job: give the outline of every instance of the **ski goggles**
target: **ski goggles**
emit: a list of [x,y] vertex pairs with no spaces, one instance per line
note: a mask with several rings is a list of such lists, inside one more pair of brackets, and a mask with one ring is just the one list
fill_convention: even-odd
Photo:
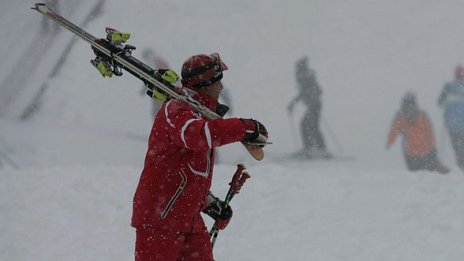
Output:
[[227,70],[228,70],[228,66],[222,61],[219,55],[219,53],[214,53],[209,55],[212,59],[214,68],[215,71],[220,72]]

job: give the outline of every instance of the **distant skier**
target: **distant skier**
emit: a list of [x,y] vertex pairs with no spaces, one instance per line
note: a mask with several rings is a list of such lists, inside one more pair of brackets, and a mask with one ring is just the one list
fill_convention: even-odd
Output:
[[464,68],[462,65],[458,65],[455,69],[455,80],[445,84],[437,103],[444,108],[444,114],[445,124],[450,136],[453,149],[455,153],[457,164],[464,171]]
[[316,158],[332,158],[332,155],[327,150],[323,136],[320,129],[320,117],[322,104],[321,97],[322,92],[320,86],[317,82],[315,72],[308,67],[308,57],[306,56],[296,61],[296,77],[299,91],[296,97],[289,103],[288,108],[289,113],[292,113],[294,107],[298,102],[302,102],[307,107],[303,118],[301,122],[300,129],[303,142],[303,156],[309,159]]
[[449,172],[449,169],[441,163],[437,156],[436,144],[431,123],[426,113],[418,108],[416,97],[413,93],[407,93],[403,98],[401,108],[394,118],[388,137],[386,148],[389,149],[399,134],[401,133],[403,137],[403,150],[404,156],[408,169],[412,171],[421,170],[425,170],[436,171],[444,174]]

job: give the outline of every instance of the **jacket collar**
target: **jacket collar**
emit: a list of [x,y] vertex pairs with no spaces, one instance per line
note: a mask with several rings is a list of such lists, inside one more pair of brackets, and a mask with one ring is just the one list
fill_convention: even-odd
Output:
[[215,111],[219,104],[217,100],[209,96],[205,93],[201,91],[193,91],[193,98],[199,102],[201,104],[209,109],[213,111]]

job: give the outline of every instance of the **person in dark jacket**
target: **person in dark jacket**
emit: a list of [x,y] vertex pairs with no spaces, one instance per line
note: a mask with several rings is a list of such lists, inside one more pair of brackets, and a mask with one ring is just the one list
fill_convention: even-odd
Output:
[[444,108],[444,114],[445,124],[449,134],[457,163],[460,169],[464,170],[464,68],[462,65],[458,65],[455,70],[455,80],[451,82],[446,83],[438,99],[438,104]]
[[436,144],[431,123],[427,114],[418,107],[415,94],[408,92],[403,98],[401,108],[395,117],[388,136],[387,145],[387,150],[392,145],[399,134],[402,134],[403,138],[403,150],[404,156],[408,169],[412,171],[421,170],[425,170],[436,171],[444,174],[449,172],[449,169],[441,163],[437,156]]
[[301,101],[306,107],[305,113],[301,122],[300,127],[301,136],[303,141],[303,156],[310,159],[313,158],[330,158],[333,156],[327,150],[324,138],[320,129],[320,117],[322,105],[321,98],[322,91],[318,82],[317,83],[315,72],[308,65],[308,57],[306,56],[296,61],[296,78],[299,91],[295,98],[292,99],[287,108],[290,114],[293,112],[294,106]]

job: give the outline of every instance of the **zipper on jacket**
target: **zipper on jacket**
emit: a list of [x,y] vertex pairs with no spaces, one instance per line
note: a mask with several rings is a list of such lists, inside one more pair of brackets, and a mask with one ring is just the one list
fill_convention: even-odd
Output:
[[180,195],[184,189],[186,185],[187,181],[187,175],[181,170],[178,174],[181,176],[182,180],[174,195],[171,198],[163,212],[162,211],[161,218],[163,219],[165,218],[175,202]]

